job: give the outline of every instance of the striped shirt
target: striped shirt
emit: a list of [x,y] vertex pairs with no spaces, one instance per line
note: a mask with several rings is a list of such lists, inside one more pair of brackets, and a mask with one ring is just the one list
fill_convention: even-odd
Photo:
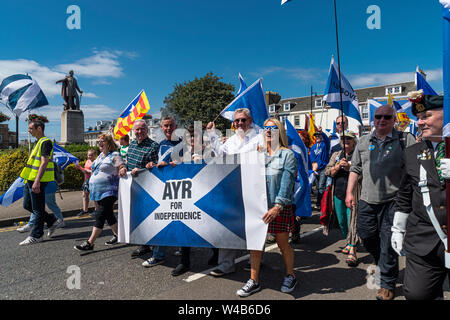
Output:
[[158,158],[159,144],[148,137],[139,144],[136,139],[130,143],[127,154],[127,164],[126,162],[127,171],[130,171],[135,168],[142,169],[140,168],[145,168],[146,164],[150,162],[154,162],[155,164],[158,162]]

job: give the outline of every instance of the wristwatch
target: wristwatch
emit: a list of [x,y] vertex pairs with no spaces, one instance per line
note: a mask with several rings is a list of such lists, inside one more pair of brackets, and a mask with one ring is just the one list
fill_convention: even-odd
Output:
[[275,206],[276,208],[277,206],[280,210],[281,212],[283,209],[283,205],[276,203]]

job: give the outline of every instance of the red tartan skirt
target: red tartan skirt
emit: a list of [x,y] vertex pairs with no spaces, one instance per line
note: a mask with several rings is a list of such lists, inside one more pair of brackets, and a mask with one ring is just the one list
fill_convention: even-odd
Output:
[[294,226],[294,216],[293,207],[294,206],[290,205],[289,206],[285,206],[283,209],[273,221],[269,223],[268,229],[268,233],[272,233],[293,232]]

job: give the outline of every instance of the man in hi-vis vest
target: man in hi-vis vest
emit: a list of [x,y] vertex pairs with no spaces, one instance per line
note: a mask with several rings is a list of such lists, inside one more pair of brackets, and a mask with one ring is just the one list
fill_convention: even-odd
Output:
[[51,140],[44,135],[45,124],[39,121],[31,121],[28,126],[28,130],[31,135],[37,139],[36,143],[29,157],[26,165],[20,175],[24,180],[25,185],[24,190],[23,207],[36,215],[36,221],[30,235],[19,245],[27,245],[37,243],[43,241],[44,225],[44,221],[48,225],[48,236],[51,237],[58,225],[57,219],[53,215],[45,212],[45,188],[48,182],[54,181],[54,164],[52,160],[53,150],[53,144]]

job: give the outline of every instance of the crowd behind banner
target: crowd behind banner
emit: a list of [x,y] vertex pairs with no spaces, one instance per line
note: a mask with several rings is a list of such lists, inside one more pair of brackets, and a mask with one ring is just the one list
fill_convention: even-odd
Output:
[[[348,130],[348,117],[337,116],[335,132],[330,136],[319,127],[313,138],[315,142],[307,151],[308,161],[304,161],[315,177],[315,209],[321,212],[320,220],[324,227],[325,236],[336,225],[347,243],[342,250],[349,268],[358,266],[357,248],[362,245],[370,254],[379,270],[379,289],[375,295],[378,300],[394,300],[399,271],[398,256],[407,254],[403,293],[407,299],[443,299],[442,285],[450,270],[446,268],[445,245],[446,232],[445,213],[445,179],[450,178],[450,160],[444,158],[442,148],[443,98],[418,92],[411,95],[412,111],[418,119],[419,132],[417,136],[396,130],[398,124],[395,109],[388,105],[379,106],[373,114],[374,130],[358,139],[356,134]],[[117,245],[119,224],[113,210],[118,197],[120,179],[130,175],[135,177],[147,170],[158,170],[167,166],[175,167],[181,163],[198,163],[212,158],[257,151],[264,154],[268,211],[260,217],[268,226],[268,238],[276,242],[281,252],[285,268],[285,275],[279,289],[286,294],[300,289],[294,269],[294,252],[289,242],[297,243],[303,216],[296,213],[294,194],[297,176],[303,162],[299,161],[289,145],[285,125],[275,118],[267,118],[261,128],[254,126],[250,111],[244,107],[234,111],[233,118],[234,133],[222,138],[213,121],[203,127],[191,126],[180,131],[174,117],[163,117],[160,125],[165,138],[158,143],[148,137],[148,128],[145,120],[136,120],[132,129],[136,139],[129,141],[128,134],[115,141],[113,133],[100,135],[98,139],[99,156],[92,150],[88,151],[88,161],[84,167],[77,166],[84,174],[82,215],[86,215],[89,201],[95,202],[94,224],[90,238],[73,248],[80,251],[94,250],[94,245],[107,221],[114,235],[105,245]],[[36,121],[29,123],[29,132],[38,140],[21,175],[25,181],[24,206],[32,215],[29,224],[19,232],[32,231],[20,246],[42,242],[44,222],[48,227],[48,236],[52,237],[57,227],[62,227],[62,218],[46,212],[45,205],[54,201],[45,198],[46,189],[55,181],[52,160],[53,145],[44,133],[45,126]],[[219,249],[213,248],[208,263],[213,266],[210,276],[220,277],[236,271],[235,260],[239,251],[232,249]],[[258,278],[265,251],[250,250],[250,259],[244,269],[251,271],[249,279],[236,293],[239,297],[246,297],[262,289]],[[130,256],[135,257],[152,254],[141,264],[148,269],[166,262],[166,247],[142,245],[135,248]],[[174,277],[188,272],[191,266],[190,247],[181,247],[176,252],[180,257],[179,264],[171,271]],[[310,137],[304,132],[298,133],[307,147]],[[337,139],[341,143],[331,145],[332,139]]]

